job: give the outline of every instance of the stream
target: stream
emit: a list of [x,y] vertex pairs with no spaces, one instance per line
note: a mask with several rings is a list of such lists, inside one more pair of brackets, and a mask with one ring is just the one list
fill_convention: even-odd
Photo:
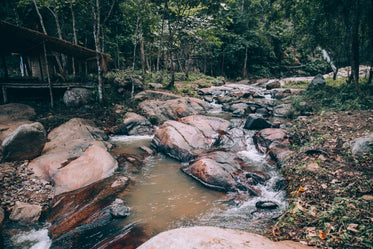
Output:
[[[240,230],[263,234],[266,228],[272,224],[274,220],[280,216],[287,207],[286,190],[276,190],[276,184],[283,180],[277,169],[267,163],[265,155],[257,152],[252,138],[256,131],[250,131],[246,137],[246,149],[237,153],[241,157],[250,162],[252,169],[267,172],[271,179],[255,186],[261,192],[258,197],[243,198],[241,202],[239,197],[209,189],[181,171],[183,164],[162,154],[158,154],[147,157],[139,169],[133,171],[127,168],[119,168],[119,175],[128,176],[131,180],[131,184],[117,196],[124,201],[131,211],[128,217],[120,219],[114,219],[98,227],[91,228],[81,231],[73,237],[66,236],[65,240],[72,241],[81,248],[101,248],[102,243],[116,237],[132,234],[130,241],[124,245],[137,246],[161,232],[175,228],[193,226],[214,226]],[[27,248],[38,249],[55,248],[53,242],[48,236],[48,223],[42,223],[27,228],[23,227],[11,226],[5,231],[4,244],[6,248]],[[114,136],[108,141],[116,145],[111,153],[115,156],[123,154],[130,155],[138,155],[144,152],[139,149],[140,146],[150,146],[152,136]],[[270,201],[275,203],[279,206],[274,209],[258,209],[255,204],[260,201]],[[223,117],[230,120],[231,116],[218,111],[209,115]]]

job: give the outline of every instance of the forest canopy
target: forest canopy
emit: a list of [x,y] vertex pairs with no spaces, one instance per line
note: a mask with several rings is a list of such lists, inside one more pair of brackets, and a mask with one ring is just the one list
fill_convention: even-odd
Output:
[[[144,73],[166,71],[170,72],[174,82],[174,72],[182,72],[188,79],[189,72],[193,70],[212,76],[224,76],[231,79],[254,77],[280,77],[294,74],[313,75],[352,65],[352,72],[357,72],[359,64],[373,65],[373,0],[335,0],[325,1],[321,0],[303,1],[269,0],[225,0],[219,1],[205,0],[201,1],[189,0],[12,0],[3,0],[0,9],[0,19],[4,21],[32,29],[102,52],[110,54],[112,58],[110,69],[137,69]],[[327,52],[333,63],[327,64],[322,58],[322,51]],[[358,90],[358,74],[351,73],[351,78]]]

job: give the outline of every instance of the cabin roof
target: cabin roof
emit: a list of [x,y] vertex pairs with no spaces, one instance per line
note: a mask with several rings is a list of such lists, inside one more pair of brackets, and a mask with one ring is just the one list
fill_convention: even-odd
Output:
[[[78,58],[84,59],[86,60],[95,58],[96,54],[96,51],[70,42],[65,40],[50,36],[34,30],[19,26],[0,20],[0,33],[2,38],[0,40],[0,55],[4,55],[12,53],[17,53],[25,55],[30,55],[39,54],[43,52],[43,40],[45,44],[48,51],[53,51],[58,52]],[[110,55],[103,53],[100,54],[105,58],[106,61],[110,60]]]

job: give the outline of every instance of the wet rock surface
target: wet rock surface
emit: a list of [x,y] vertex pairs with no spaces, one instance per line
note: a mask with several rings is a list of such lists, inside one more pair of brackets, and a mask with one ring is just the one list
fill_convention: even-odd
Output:
[[253,196],[257,196],[258,194],[250,184],[251,183],[246,176],[246,172],[241,168],[240,161],[234,153],[221,151],[218,151],[202,155],[197,158],[188,165],[181,168],[183,172],[197,180],[207,187],[224,192],[231,192],[244,191]]
[[63,241],[66,236],[72,236],[76,233],[80,233],[84,230],[105,225],[112,219],[111,208],[110,204],[115,201],[119,192],[123,191],[129,183],[129,179],[125,177],[118,177],[113,176],[80,189],[67,193],[56,196],[51,205],[48,222],[52,224],[49,230],[50,235],[55,238],[53,242],[58,248],[66,248]]
[[260,201],[255,204],[256,208],[261,209],[274,209],[278,208],[278,204],[276,202],[270,201]]
[[[89,154],[93,156],[89,158],[86,152],[91,146],[105,148],[105,144],[103,141],[106,135],[100,130],[90,121],[82,119],[71,119],[71,120],[51,131],[48,136],[49,141],[46,144],[41,155],[30,162],[29,166],[35,173],[39,177],[47,181],[54,181],[54,178],[60,170],[65,171],[70,168],[70,164],[76,164],[75,162],[81,155],[85,154],[86,164],[95,163],[100,163],[95,161],[94,163],[94,154]],[[109,155],[104,157],[108,160],[112,162],[112,161]],[[94,174],[92,170],[90,170],[85,174]],[[79,175],[79,170],[77,170],[75,174]],[[82,158],[77,162],[83,162]],[[112,165],[114,169],[116,165]],[[105,171],[105,167],[101,169]],[[105,173],[105,176],[110,175]],[[101,165],[106,165],[105,163]]]
[[183,117],[196,114],[205,114],[213,108],[210,105],[210,104],[200,99],[187,97],[179,97],[179,98],[167,100],[146,100],[140,103],[139,106],[140,112],[144,114],[148,117],[156,119],[157,123],[162,123],[168,120],[176,120]]
[[272,126],[268,121],[263,118],[263,116],[256,114],[250,114],[247,119],[245,124],[244,128],[250,130],[258,130],[262,129],[269,128]]
[[108,153],[106,147],[101,143],[97,142],[93,142],[92,146],[86,149],[86,151],[78,158],[72,161],[65,166],[58,169],[58,170],[53,177],[54,186],[56,195],[74,190],[79,189],[97,181],[104,179],[114,174],[114,171],[117,169],[118,165],[117,161]]
[[197,115],[193,115],[180,120],[182,122],[170,121],[165,122],[155,133],[152,143],[152,148],[160,152],[162,152],[180,161],[187,162],[193,159],[198,155],[211,149],[215,149],[227,147],[231,147],[234,143],[236,147],[231,148],[232,150],[237,149],[241,149],[245,146],[244,133],[242,130],[237,130],[237,128],[229,129],[230,122],[220,118]]
[[152,135],[154,130],[152,125],[149,120],[145,118],[145,117],[132,112],[127,112],[124,117],[123,122],[123,123],[119,125],[112,128],[111,132],[116,135]]
[[146,100],[156,100],[165,101],[169,100],[176,99],[180,98],[180,96],[167,92],[163,91],[159,91],[147,90],[139,93],[134,96],[134,100],[140,102]]
[[265,154],[269,154],[274,162],[280,167],[284,159],[291,153],[289,147],[290,143],[289,138],[286,131],[282,129],[271,128],[267,128],[260,131],[256,133],[254,137],[254,141],[258,150]]

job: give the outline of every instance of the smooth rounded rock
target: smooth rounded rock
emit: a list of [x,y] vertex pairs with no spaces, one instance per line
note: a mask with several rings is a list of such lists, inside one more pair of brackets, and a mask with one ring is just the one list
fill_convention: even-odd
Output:
[[250,114],[248,117],[246,122],[244,128],[250,130],[257,130],[261,129],[270,128],[271,126],[271,124],[267,121],[260,115],[254,114]]
[[272,201],[258,201],[257,203],[256,201],[256,205],[255,203],[256,208],[261,209],[276,209],[278,206],[278,204]]
[[94,142],[92,146],[87,149],[80,157],[61,168],[57,172],[53,177],[55,188],[55,195],[75,190],[86,186],[97,181],[104,179],[114,174],[114,171],[117,169],[118,165],[117,161],[109,154],[104,146],[98,142]]
[[6,137],[2,143],[3,151],[3,161],[7,161],[22,160],[32,159],[39,155],[42,151],[46,142],[46,132],[42,124],[38,122],[30,124],[25,124],[20,126],[14,131]]
[[78,107],[83,105],[88,104],[92,96],[92,91],[85,88],[73,88],[68,90],[64,93],[63,100],[65,105],[69,107]]
[[187,228],[180,228],[164,232],[159,234],[148,241],[141,245],[138,249],[190,249],[194,248],[199,249],[226,249],[230,248],[235,249],[299,249],[313,248],[297,243],[288,241],[278,242],[274,242],[263,236],[251,233],[235,230],[212,227],[189,227]]
[[40,205],[32,205],[30,204],[17,201],[9,217],[10,220],[19,222],[20,223],[25,225],[34,223],[39,220],[41,213],[42,209]]
[[373,134],[371,135],[354,139],[351,143],[352,144],[351,149],[353,155],[361,155],[365,153],[373,153]]

